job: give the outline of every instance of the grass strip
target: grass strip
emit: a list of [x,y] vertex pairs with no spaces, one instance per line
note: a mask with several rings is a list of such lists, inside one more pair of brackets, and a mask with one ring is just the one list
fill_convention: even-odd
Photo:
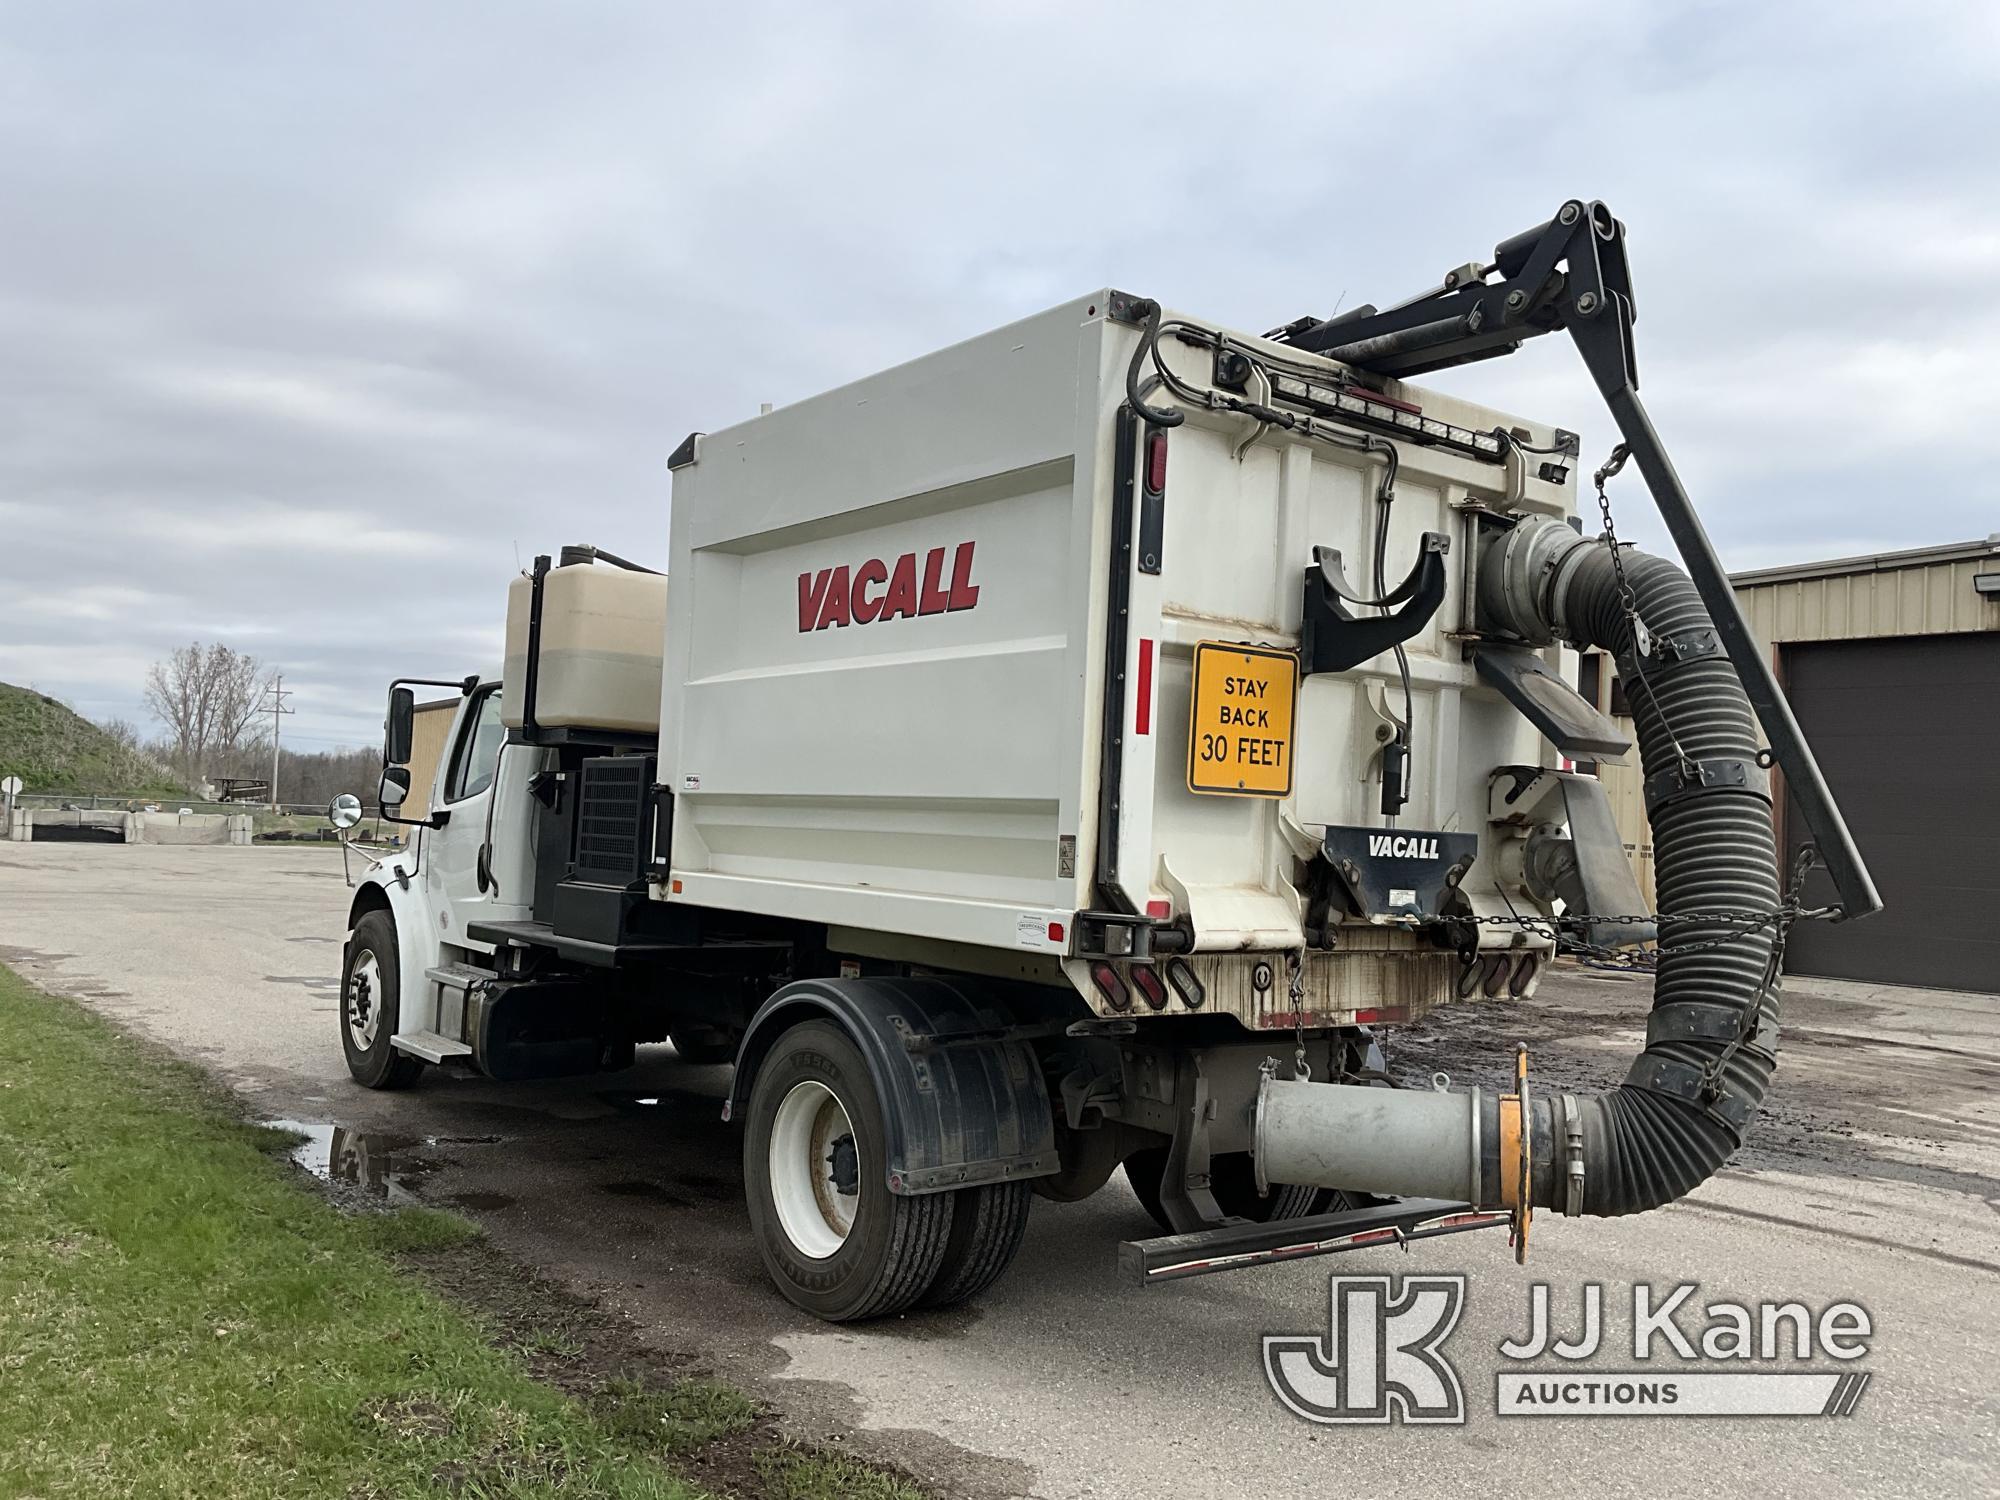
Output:
[[390,1257],[476,1233],[465,1221],[423,1209],[348,1217],[302,1187],[272,1152],[286,1137],[240,1121],[229,1098],[195,1071],[0,969],[0,1495],[19,1496],[245,1497],[600,1496],[677,1500],[700,1495],[670,1469],[670,1456],[752,1423],[749,1400],[708,1382],[586,1406],[532,1379],[517,1356],[493,1347],[477,1322],[404,1275]]

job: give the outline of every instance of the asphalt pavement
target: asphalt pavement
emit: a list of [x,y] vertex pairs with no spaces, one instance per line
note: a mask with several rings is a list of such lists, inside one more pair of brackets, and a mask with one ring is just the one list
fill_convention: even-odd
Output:
[[[1628,1220],[1537,1220],[1526,1267],[1492,1231],[1142,1289],[1120,1280],[1115,1247],[1152,1229],[1120,1178],[1084,1204],[1036,1203],[1023,1250],[1008,1276],[973,1307],[836,1328],[799,1315],[766,1284],[741,1207],[740,1139],[718,1116],[728,1069],[682,1065],[668,1047],[643,1049],[635,1068],[597,1078],[510,1086],[433,1071],[409,1094],[372,1094],[348,1083],[337,1038],[337,972],[348,893],[331,850],[0,843],[0,958],[43,987],[76,997],[214,1070],[268,1116],[325,1125],[313,1149],[350,1187],[469,1212],[504,1250],[634,1318],[651,1340],[709,1363],[777,1406],[791,1432],[893,1460],[949,1494],[1051,1497],[1515,1493],[1606,1496],[1990,1495],[2000,1491],[2000,1023],[1996,997],[1806,980],[1789,981],[1777,1088],[1755,1138],[1729,1167],[1680,1205]],[[1465,1274],[1465,1309],[1443,1348],[1462,1379],[1467,1419],[1459,1425],[1315,1425],[1281,1406],[1263,1372],[1264,1335],[1327,1335],[1334,1274]],[[1527,1330],[1531,1284],[1548,1283],[1558,1335],[1573,1331],[1586,1282],[1603,1287],[1604,1347],[1561,1372],[1866,1371],[1871,1377],[1850,1415],[1690,1420],[1653,1416],[1498,1417],[1495,1383],[1518,1368],[1498,1347]],[[1646,980],[1582,970],[1552,975],[1533,1002],[1456,1005],[1388,1044],[1393,1071],[1499,1084],[1518,1040],[1545,1085],[1596,1089],[1615,1083],[1643,1039]],[[1698,1282],[1677,1320],[1697,1342],[1715,1302],[1860,1303],[1873,1325],[1862,1358],[1681,1363],[1660,1339],[1645,1362],[1631,1348],[1633,1285],[1667,1291]]]

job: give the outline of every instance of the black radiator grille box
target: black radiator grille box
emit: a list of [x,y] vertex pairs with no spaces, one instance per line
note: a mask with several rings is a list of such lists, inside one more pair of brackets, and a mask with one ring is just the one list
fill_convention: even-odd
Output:
[[635,755],[583,758],[575,776],[573,839],[566,874],[554,887],[547,919],[561,936],[612,946],[665,935],[673,927],[671,910],[648,897],[646,867],[652,851],[655,756]]
[[653,756],[634,756],[588,758],[581,763],[574,864],[570,878],[599,885],[626,886],[643,881],[646,858],[645,836],[649,828],[647,813],[655,762]]

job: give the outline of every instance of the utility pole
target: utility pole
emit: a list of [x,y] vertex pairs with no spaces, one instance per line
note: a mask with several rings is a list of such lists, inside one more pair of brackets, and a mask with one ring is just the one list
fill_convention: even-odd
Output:
[[296,712],[285,705],[285,699],[294,694],[282,688],[282,673],[278,673],[266,689],[273,720],[272,767],[268,789],[271,809],[274,813],[278,811],[278,776],[281,717]]

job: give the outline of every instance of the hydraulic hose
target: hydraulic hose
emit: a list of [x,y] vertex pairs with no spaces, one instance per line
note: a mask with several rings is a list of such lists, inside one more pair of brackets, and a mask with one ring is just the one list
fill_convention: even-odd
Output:
[[[1561,639],[1610,653],[1618,663],[1634,713],[1654,844],[1659,909],[1679,919],[1663,925],[1646,1044],[1621,1085],[1595,1098],[1532,1092],[1528,1102],[1529,1202],[1595,1217],[1641,1212],[1681,1198],[1713,1174],[1742,1143],[1776,1069],[1779,992],[1774,960],[1780,895],[1771,802],[1752,707],[1690,579],[1671,563],[1578,536],[1560,523],[1533,517],[1482,559],[1478,591],[1482,620],[1537,644]],[[1522,1132],[1503,1121],[1503,1100],[1487,1090],[1442,1095],[1265,1079],[1254,1126],[1259,1179],[1381,1193],[1459,1198],[1484,1206],[1513,1205],[1519,1194]]]

